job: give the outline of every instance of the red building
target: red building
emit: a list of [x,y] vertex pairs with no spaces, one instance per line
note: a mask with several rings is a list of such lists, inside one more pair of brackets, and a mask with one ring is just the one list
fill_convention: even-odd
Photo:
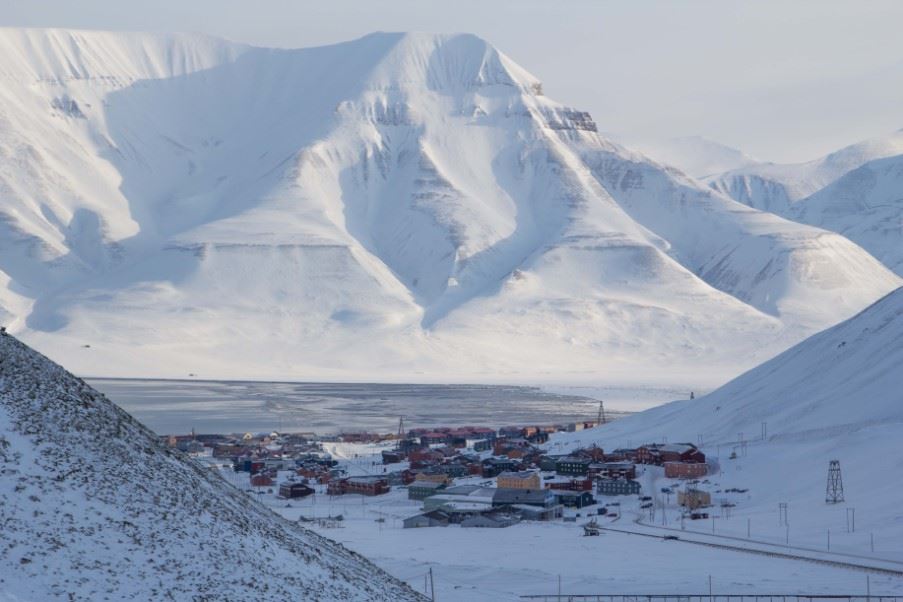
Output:
[[692,462],[694,463],[684,462],[664,462],[665,476],[668,478],[698,478],[707,475],[707,465],[704,463]]
[[273,480],[271,476],[267,474],[256,474],[250,477],[250,482],[251,486],[256,487],[269,487],[273,485]]
[[387,479],[380,477],[352,477],[330,482],[327,486],[327,495],[357,494],[370,496],[381,495],[389,492],[390,488]]
[[593,485],[592,479],[588,478],[586,479],[574,479],[567,481],[550,482],[546,483],[546,488],[554,490],[581,491],[592,491]]
[[662,465],[666,462],[705,463],[706,458],[704,454],[697,449],[695,445],[687,443],[680,443],[676,444],[655,444],[640,446],[636,451],[636,463]]

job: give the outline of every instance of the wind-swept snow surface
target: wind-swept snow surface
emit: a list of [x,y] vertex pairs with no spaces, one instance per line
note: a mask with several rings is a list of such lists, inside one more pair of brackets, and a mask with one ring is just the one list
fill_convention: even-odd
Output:
[[656,378],[667,380],[704,364],[692,377],[701,386],[717,383],[813,332],[847,317],[899,285],[900,280],[857,246],[840,236],[752,210],[685,176],[601,138],[590,115],[546,99],[539,81],[483,40],[470,35],[376,34],[345,44],[294,51],[254,48],[202,37],[39,30],[0,31],[0,191],[0,311],[17,334],[83,373],[106,375],[318,378],[555,380]]
[[424,599],[406,586],[339,545],[280,518],[183,454],[162,447],[148,430],[86,384],[8,335],[0,335],[0,520],[3,535],[0,550],[0,591],[18,600],[260,600],[262,596],[283,600],[388,601]]

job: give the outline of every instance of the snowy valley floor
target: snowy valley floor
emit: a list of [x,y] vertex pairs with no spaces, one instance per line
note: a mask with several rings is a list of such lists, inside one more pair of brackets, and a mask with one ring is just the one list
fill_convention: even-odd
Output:
[[[419,512],[422,503],[408,500],[405,488],[395,488],[387,495],[371,497],[352,495],[331,498],[320,492],[310,498],[287,502],[270,493],[251,494],[290,520],[343,515],[343,522],[330,526],[307,523],[320,533],[342,543],[422,591],[427,571],[433,570],[438,601],[483,601],[516,600],[523,595],[556,593],[560,575],[562,592],[569,594],[706,594],[711,575],[715,594],[789,594],[798,593],[865,594],[867,586],[873,595],[903,595],[903,576],[729,550],[661,538],[666,534],[698,540],[845,562],[882,566],[903,572],[903,547],[896,536],[899,527],[878,531],[875,554],[870,553],[870,531],[878,530],[868,517],[868,505],[859,505],[864,527],[855,533],[844,533],[845,508],[830,507],[807,512],[791,505],[792,533],[790,549],[785,546],[786,528],[778,526],[776,508],[770,510],[771,496],[761,494],[767,483],[744,483],[743,476],[756,455],[764,457],[764,449],[750,446],[749,456],[723,464],[723,471],[704,486],[713,490],[742,483],[751,488],[748,493],[733,496],[732,518],[715,518],[716,538],[711,537],[712,521],[686,521],[684,533],[661,531],[661,509],[655,515],[655,528],[634,523],[641,516],[637,496],[599,497],[601,503],[621,502],[620,519],[599,518],[603,527],[657,534],[659,538],[606,530],[601,537],[583,537],[580,525],[596,508],[566,511],[565,516],[583,513],[577,522],[525,522],[503,529],[467,529],[455,526],[403,530],[402,520]],[[365,445],[331,444],[332,453],[351,474],[370,474],[383,471],[372,454],[379,448]],[[658,468],[649,468],[640,477],[645,493],[675,483],[661,475]],[[681,530],[674,495],[668,499],[656,494],[656,505],[665,504],[667,527]],[[247,490],[247,474],[223,470],[225,478]],[[825,523],[833,526],[832,554],[825,551]],[[456,479],[456,484],[486,482],[483,478]],[[748,523],[754,539],[762,544],[745,541]],[[720,539],[724,536],[737,536],[738,540]],[[868,557],[843,556],[838,553]]]

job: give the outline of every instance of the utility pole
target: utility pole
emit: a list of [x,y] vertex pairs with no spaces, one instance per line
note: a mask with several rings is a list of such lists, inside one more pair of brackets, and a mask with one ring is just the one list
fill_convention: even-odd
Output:
[[828,528],[827,531],[827,551],[830,551],[830,528]]
[[429,570],[430,589],[431,597],[431,602],[435,602],[436,598],[435,597],[434,580],[432,567],[430,567]]
[[712,577],[710,574],[708,577],[709,592],[710,602],[713,602],[713,594]]

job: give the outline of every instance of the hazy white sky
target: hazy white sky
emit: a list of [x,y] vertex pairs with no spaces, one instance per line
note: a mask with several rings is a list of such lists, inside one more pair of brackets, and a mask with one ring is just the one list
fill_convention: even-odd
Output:
[[855,141],[903,128],[903,2],[896,0],[845,1],[823,0],[691,1],[519,0],[321,0],[144,0],[0,0],[0,24],[14,26],[40,26],[165,31],[198,31],[259,45],[294,47],[319,45],[355,38],[375,30],[392,31],[472,32],[485,38],[544,81],[544,92],[554,99],[591,112],[602,130],[631,138],[701,135],[739,148],[762,160],[794,161],[810,159]]

